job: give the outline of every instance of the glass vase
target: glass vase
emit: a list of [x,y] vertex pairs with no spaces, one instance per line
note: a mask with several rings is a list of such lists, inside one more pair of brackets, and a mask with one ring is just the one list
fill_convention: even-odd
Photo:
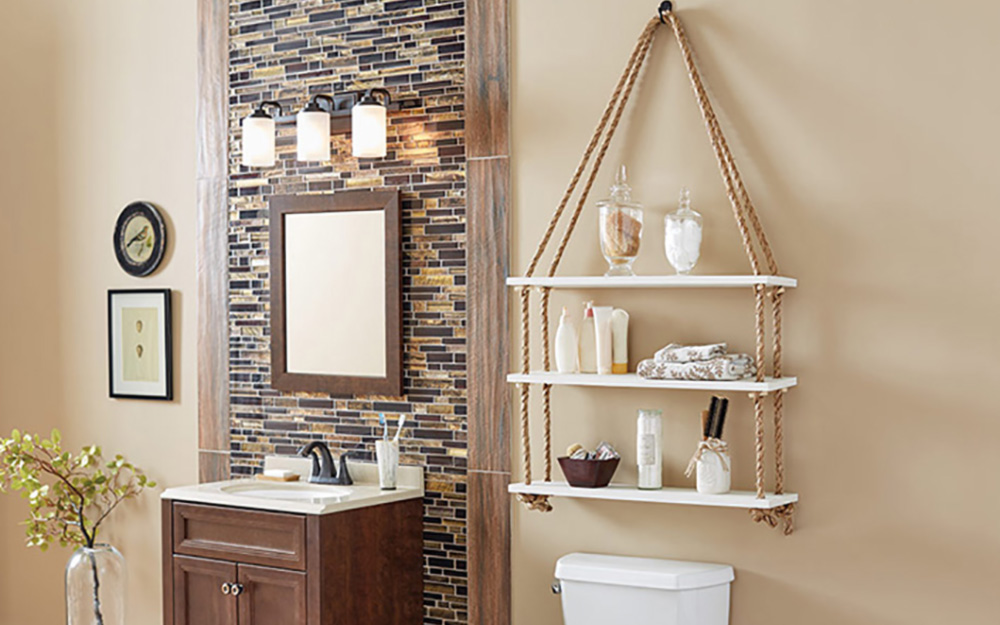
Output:
[[634,276],[632,265],[639,253],[643,223],[643,213],[642,206],[631,198],[631,188],[627,183],[626,169],[623,165],[615,177],[615,183],[611,188],[611,197],[598,202],[600,217],[599,232],[602,252],[610,267],[604,276]]
[[126,572],[124,558],[118,550],[108,544],[97,544],[93,548],[81,547],[74,552],[66,567],[66,593],[67,625],[125,625],[124,615]]
[[686,188],[682,188],[680,197],[679,208],[676,212],[667,215],[665,219],[665,250],[668,261],[674,268],[678,274],[685,275],[691,272],[699,260],[703,229],[703,221],[701,215],[690,208],[690,191]]

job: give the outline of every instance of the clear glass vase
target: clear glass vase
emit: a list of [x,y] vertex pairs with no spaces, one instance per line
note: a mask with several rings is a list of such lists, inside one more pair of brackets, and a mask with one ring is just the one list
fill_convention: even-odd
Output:
[[66,593],[67,625],[124,625],[126,571],[124,558],[118,550],[108,544],[97,544],[93,549],[82,547],[76,550],[68,562],[66,570]]
[[599,232],[602,252],[610,267],[604,276],[634,276],[632,265],[639,254],[643,223],[643,213],[642,206],[631,198],[631,188],[628,183],[624,164],[617,173],[610,197],[598,203],[600,217]]
[[699,260],[703,229],[703,220],[701,215],[690,208],[690,191],[686,188],[682,188],[680,196],[679,209],[675,212],[667,215],[665,219],[665,250],[668,261],[674,268],[678,274],[685,275],[691,272]]

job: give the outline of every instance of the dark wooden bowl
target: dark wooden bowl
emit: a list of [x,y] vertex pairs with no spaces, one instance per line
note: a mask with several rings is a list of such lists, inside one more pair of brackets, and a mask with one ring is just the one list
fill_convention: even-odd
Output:
[[569,457],[559,457],[558,461],[566,479],[570,486],[584,488],[600,488],[605,487],[609,484],[619,465],[620,458],[601,460],[595,460],[573,459]]

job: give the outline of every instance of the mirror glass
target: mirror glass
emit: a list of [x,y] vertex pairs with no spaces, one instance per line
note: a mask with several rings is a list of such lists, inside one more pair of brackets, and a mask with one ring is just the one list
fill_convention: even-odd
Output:
[[286,345],[287,371],[291,373],[367,377],[385,377],[387,373],[386,350],[386,307],[385,212],[367,210],[288,214],[284,223]]

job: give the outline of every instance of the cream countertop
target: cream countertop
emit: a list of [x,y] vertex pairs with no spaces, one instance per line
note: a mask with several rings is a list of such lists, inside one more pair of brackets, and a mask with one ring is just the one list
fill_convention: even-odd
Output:
[[308,484],[307,477],[311,464],[309,459],[277,457],[268,457],[265,461],[265,468],[290,469],[303,476],[299,482],[277,482],[252,479],[241,479],[169,488],[161,495],[161,499],[288,513],[321,515],[424,497],[423,471],[421,467],[399,466],[396,490],[383,490],[379,488],[377,465],[370,463],[348,462],[348,468],[354,482],[351,486]]

